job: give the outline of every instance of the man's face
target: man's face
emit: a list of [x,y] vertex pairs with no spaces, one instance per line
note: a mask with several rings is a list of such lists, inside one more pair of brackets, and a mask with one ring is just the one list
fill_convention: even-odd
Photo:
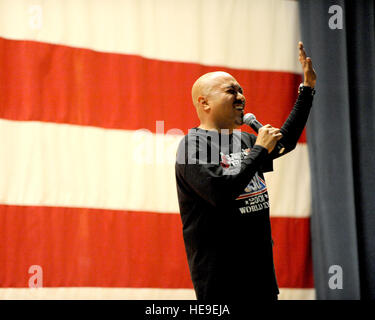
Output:
[[234,129],[240,127],[242,124],[242,120],[245,104],[245,99],[242,88],[232,76],[228,75],[221,75],[213,80],[213,85],[207,97],[208,103],[210,105],[211,109],[210,115],[212,122],[216,124],[218,128],[225,129]]

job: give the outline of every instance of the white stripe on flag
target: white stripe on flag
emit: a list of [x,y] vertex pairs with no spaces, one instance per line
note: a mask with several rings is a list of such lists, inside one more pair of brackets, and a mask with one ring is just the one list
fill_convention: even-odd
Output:
[[[138,131],[118,130],[40,122],[28,122],[0,120],[0,134],[2,140],[0,150],[0,203],[12,205],[79,207],[170,213],[179,213],[176,188],[174,165],[177,146],[182,136],[147,133]],[[290,154],[275,161],[276,172],[266,176],[271,199],[271,216],[302,217],[309,217],[310,189],[307,150],[306,144],[302,143]],[[301,171],[305,178],[301,181]]]
[[108,52],[133,54],[155,59],[198,63],[209,65],[256,70],[300,72],[300,68],[296,53],[299,37],[298,1],[270,0],[241,0],[235,1],[199,0],[165,0],[151,1],[147,0],[121,1],[52,0],[34,3],[27,0],[1,0],[0,5],[0,36],[11,39],[30,40],[85,48]]

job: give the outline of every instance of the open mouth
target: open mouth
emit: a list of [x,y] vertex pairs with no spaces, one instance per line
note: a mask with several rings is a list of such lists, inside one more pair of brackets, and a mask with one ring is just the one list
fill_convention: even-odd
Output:
[[234,109],[238,110],[239,111],[243,111],[245,106],[245,103],[243,101],[239,100],[237,100],[233,105]]
[[234,108],[239,111],[243,111],[244,109],[244,105],[242,104],[238,105],[234,105]]

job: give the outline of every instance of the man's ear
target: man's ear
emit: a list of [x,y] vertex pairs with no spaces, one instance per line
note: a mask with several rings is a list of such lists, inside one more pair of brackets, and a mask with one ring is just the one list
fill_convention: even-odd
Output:
[[211,110],[210,109],[210,107],[207,100],[204,96],[199,96],[198,99],[198,103],[201,108],[205,111]]

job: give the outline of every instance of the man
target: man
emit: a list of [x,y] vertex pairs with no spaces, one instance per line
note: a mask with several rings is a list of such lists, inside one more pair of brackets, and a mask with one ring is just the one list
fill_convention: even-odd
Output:
[[[183,225],[183,234],[191,277],[198,300],[225,300],[259,299],[276,300],[279,293],[274,270],[268,196],[263,173],[272,170],[272,160],[294,149],[306,123],[312,103],[316,78],[311,59],[307,58],[302,42],[298,42],[299,59],[303,69],[304,80],[299,89],[299,95],[294,107],[281,129],[274,128],[268,124],[260,129],[257,136],[244,132],[236,133],[235,129],[242,125],[245,98],[241,86],[230,74],[223,72],[214,72],[203,75],[192,86],[192,97],[200,122],[199,127],[191,129],[181,142],[178,148],[176,166],[176,178],[181,217]],[[284,153],[279,152],[280,148],[274,148],[280,139],[285,149]]]

